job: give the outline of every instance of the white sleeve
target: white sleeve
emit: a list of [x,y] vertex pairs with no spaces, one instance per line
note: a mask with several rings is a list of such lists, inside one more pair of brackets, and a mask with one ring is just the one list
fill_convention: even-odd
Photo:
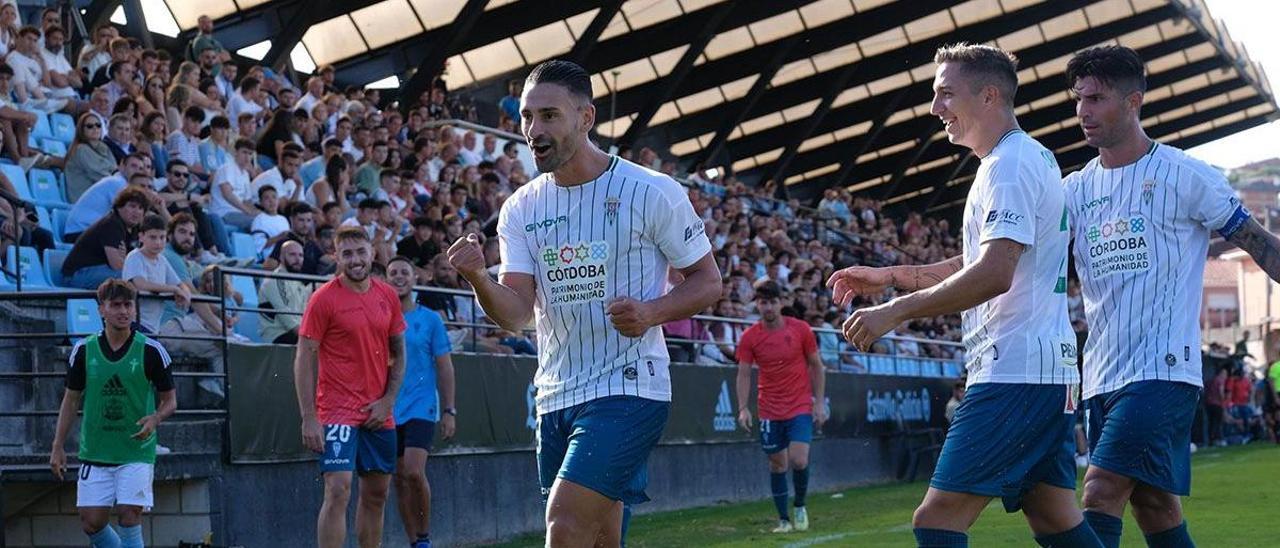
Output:
[[[499,240],[500,261],[499,274],[503,274],[508,272],[534,275],[536,271],[536,264],[533,252],[528,245],[524,230],[525,223],[522,210],[518,206],[517,196],[513,196],[504,203],[499,215],[497,229]],[[528,197],[529,193],[522,193],[519,197]]]
[[171,285],[176,286],[182,283],[182,281],[168,260],[161,257],[160,262],[165,272],[165,279],[164,283],[167,285]]
[[140,250],[133,250],[127,254],[123,266],[121,278],[126,281],[131,280],[136,277],[141,277],[145,279],[147,274],[142,254]]
[[673,181],[669,181],[671,186],[663,189],[654,211],[649,220],[655,242],[672,267],[678,269],[687,268],[712,251],[711,244],[705,232],[704,222],[696,213],[683,188]]
[[990,188],[981,205],[985,214],[980,230],[979,242],[984,243],[997,239],[1008,239],[1029,246],[1034,244],[1035,228],[1035,211],[1033,193],[1038,182],[1031,174],[1029,169],[1024,169],[1019,162],[997,160],[990,170]]
[[1077,205],[1075,200],[1082,177],[1080,170],[1067,175],[1063,180],[1063,188],[1065,196],[1065,203],[1068,214],[1069,229],[1073,230],[1076,225]]
[[1186,186],[1180,197],[1189,205],[1191,218],[1209,230],[1221,232],[1224,237],[1228,237],[1241,227],[1249,217],[1249,212],[1243,206],[1223,174],[1206,165],[1183,165],[1178,168],[1190,171],[1180,179],[1180,184]]

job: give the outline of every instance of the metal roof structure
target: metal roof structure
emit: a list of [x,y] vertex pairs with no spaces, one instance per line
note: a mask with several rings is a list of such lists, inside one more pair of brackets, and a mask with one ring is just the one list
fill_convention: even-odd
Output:
[[[782,180],[793,195],[812,196],[834,186],[916,211],[937,212],[962,203],[977,164],[963,149],[947,143],[939,121],[929,113],[934,50],[959,41],[994,44],[1015,53],[1020,59],[1017,111],[1022,127],[1056,153],[1063,169],[1074,169],[1096,154],[1084,142],[1062,72],[1072,53],[1095,45],[1120,44],[1136,49],[1147,62],[1149,84],[1142,121],[1153,138],[1186,149],[1275,119],[1277,108],[1267,76],[1200,0],[603,0],[597,2],[546,0],[126,0],[139,3],[149,22],[169,10],[173,35],[189,36],[200,12],[215,17],[218,37],[232,50],[280,66],[287,56],[300,71],[331,63],[344,83],[386,85],[414,97],[441,71],[451,90],[475,90],[524,75],[534,64],[555,57],[575,60],[593,74],[600,137],[624,144],[660,143],[685,166],[729,166],[742,180]],[[100,10],[111,1],[93,0]]]

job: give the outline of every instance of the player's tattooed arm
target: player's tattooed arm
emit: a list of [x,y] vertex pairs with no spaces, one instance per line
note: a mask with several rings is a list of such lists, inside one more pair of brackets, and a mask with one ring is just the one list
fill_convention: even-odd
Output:
[[1249,254],[1254,260],[1271,279],[1280,282],[1280,237],[1267,231],[1256,219],[1250,219],[1228,240],[1232,243]]
[[890,268],[891,285],[901,290],[914,291],[931,287],[940,283],[963,268],[963,258],[959,255],[944,261],[927,265],[903,266]]
[[386,389],[384,393],[384,398],[393,398],[399,393],[405,373],[405,343],[403,334],[397,334],[389,337],[388,341],[390,360],[387,383]]

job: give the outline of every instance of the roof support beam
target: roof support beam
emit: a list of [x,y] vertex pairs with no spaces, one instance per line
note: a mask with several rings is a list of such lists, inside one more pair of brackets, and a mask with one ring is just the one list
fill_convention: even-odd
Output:
[[802,143],[811,137],[815,130],[819,126],[829,113],[836,97],[844,90],[848,83],[857,71],[858,63],[852,63],[841,69],[837,77],[836,83],[824,93],[815,112],[805,119],[805,122],[786,143],[786,147],[777,162],[777,166],[770,177],[780,187],[785,187],[785,181],[788,170]]
[[298,5],[293,13],[286,21],[280,31],[272,40],[272,45],[262,60],[262,64],[269,66],[277,72],[282,72],[288,62],[290,54],[311,25],[321,21],[321,17],[327,14],[334,0],[314,0],[314,4],[308,5]]
[[[932,139],[941,122],[938,118],[931,117],[924,120],[922,135],[918,138],[912,154],[902,162],[894,172],[887,189],[881,196],[883,200],[892,197],[899,186],[907,170],[918,163],[921,157],[932,145],[940,140]],[[835,186],[841,186],[845,184],[845,179],[835,181]]]
[[126,20],[126,30],[130,36],[139,37],[146,49],[154,49],[154,42],[152,36],[147,27],[145,17],[141,6],[139,0],[124,0],[123,4]]
[[599,11],[588,26],[565,58],[581,66],[585,66],[588,58],[599,42],[600,36],[620,10],[624,0],[608,0],[602,3]]
[[402,88],[401,108],[404,114],[407,114],[414,100],[421,92],[425,91],[442,71],[445,61],[450,54],[458,50],[461,43],[470,32],[482,15],[488,0],[468,0],[460,11],[452,24],[443,28],[443,32],[428,48],[410,79]]
[[730,108],[731,110],[719,127],[709,143],[698,152],[691,164],[697,166],[715,158],[720,152],[735,128],[744,121],[768,88],[770,83],[784,64],[790,52],[803,37],[803,33],[797,33],[787,39],[783,46],[776,50],[772,58],[762,69],[758,77],[742,101]]
[[850,177],[860,157],[867,152],[883,131],[889,118],[897,111],[903,100],[907,95],[908,88],[903,88],[894,94],[888,104],[873,122],[872,127],[859,139],[849,139],[843,148],[839,146],[840,168],[833,180],[835,184],[831,186],[838,187]]
[[618,142],[624,145],[632,145],[641,133],[648,128],[649,123],[662,105],[672,98],[710,41],[722,28],[727,18],[740,2],[730,1],[719,6],[709,22],[690,43],[682,56],[670,73],[660,80],[661,84],[657,92],[648,99],[648,103],[638,112],[636,117]]

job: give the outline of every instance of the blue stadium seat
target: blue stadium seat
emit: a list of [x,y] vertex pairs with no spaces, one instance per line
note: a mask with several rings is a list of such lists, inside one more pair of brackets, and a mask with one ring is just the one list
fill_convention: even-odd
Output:
[[34,201],[34,197],[31,194],[26,175],[20,166],[9,163],[8,164],[0,163],[0,173],[12,183],[16,190],[20,198],[29,201]]
[[100,332],[103,328],[96,301],[92,299],[68,299],[67,304],[67,329],[69,333],[87,333],[91,334]]
[[70,209],[70,204],[66,202],[57,177],[52,171],[32,168],[28,174],[28,181],[33,201],[52,209]]
[[238,333],[253,342],[262,342],[260,331],[260,323],[261,319],[259,313],[247,312],[238,312],[239,319],[234,328],[234,332]]
[[54,113],[49,116],[49,123],[51,127],[51,137],[69,146],[74,139],[75,135],[75,120],[71,115],[64,113]]
[[53,137],[52,127],[47,115],[43,112],[29,109],[22,109],[36,115],[36,124],[30,134],[31,137],[38,140]]
[[67,261],[67,255],[71,255],[69,250],[45,250],[45,277],[56,287],[66,287],[67,280],[63,279],[63,262]]
[[4,275],[4,282],[3,286],[10,289],[16,287],[16,279],[9,274],[19,269],[17,265],[21,265],[22,288],[47,289],[52,287],[51,283],[47,280],[43,266],[35,248],[29,247],[10,246],[7,251],[5,265],[7,271]]
[[243,306],[250,307],[256,307],[259,303],[256,284],[252,278],[245,276],[230,276],[231,282],[231,286],[243,296]]
[[53,209],[51,212],[51,219],[56,242],[61,243],[66,221],[69,215],[69,210],[63,209]]
[[242,232],[232,232],[230,235],[231,251],[233,256],[237,258],[257,259],[257,248],[253,236]]
[[68,145],[57,139],[52,137],[40,139],[40,149],[46,153],[54,156],[65,157],[68,151],[67,148]]

